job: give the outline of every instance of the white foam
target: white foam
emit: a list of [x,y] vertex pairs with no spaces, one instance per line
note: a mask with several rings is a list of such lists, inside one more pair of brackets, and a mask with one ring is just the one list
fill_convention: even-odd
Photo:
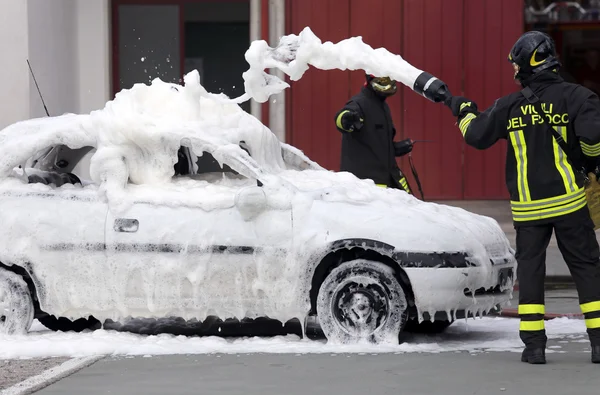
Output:
[[[433,353],[462,351],[477,352],[491,351],[500,352],[522,352],[522,344],[518,335],[519,320],[507,318],[483,318],[469,321],[468,325],[461,321],[455,323],[442,335],[428,337],[424,336],[415,336],[410,342],[397,345],[384,344],[376,345],[329,345],[322,341],[302,339],[292,335],[269,338],[242,338],[228,339],[216,337],[189,337],[164,334],[149,336],[102,330],[84,333],[58,333],[46,331],[36,322],[35,331],[26,336],[0,336],[0,359],[58,357],[84,357],[98,355],[138,355],[199,354],[222,353],[226,354],[251,353],[295,354],[384,353]],[[570,339],[578,335],[585,336],[585,325],[582,320],[558,318],[546,322],[546,328],[549,339]]]
[[293,82],[299,80],[308,69],[310,65],[322,70],[363,70],[367,73],[382,77],[387,76],[400,82],[412,89],[415,81],[422,71],[409,63],[398,54],[394,54],[383,48],[374,49],[369,45],[363,42],[362,37],[352,37],[336,43],[328,42],[323,43],[312,31],[309,27],[305,27],[298,35],[291,34],[282,37],[277,47],[270,48],[265,40],[258,40],[251,43],[250,49],[246,52],[245,57],[250,67],[243,75],[246,94],[235,100],[244,101],[251,97],[259,102],[265,102],[269,96],[279,93],[290,85],[277,77],[263,71],[268,68],[276,68],[288,75]]

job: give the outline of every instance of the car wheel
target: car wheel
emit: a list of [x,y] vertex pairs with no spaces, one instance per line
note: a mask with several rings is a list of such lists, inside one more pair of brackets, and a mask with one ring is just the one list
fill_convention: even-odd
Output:
[[381,263],[373,261],[359,259],[344,263],[333,269],[321,285],[317,298],[317,314],[321,328],[329,342],[346,344],[367,341],[373,343],[398,343],[398,336],[406,319],[407,301],[405,293],[401,285],[395,277],[392,269]]
[[34,318],[34,307],[31,295],[28,286],[21,276],[4,269],[0,269],[0,334],[5,334],[10,335],[27,333],[30,328]]
[[74,321],[67,318],[61,317],[58,318],[53,315],[45,315],[38,318],[41,324],[47,328],[53,331],[60,331],[67,332],[71,331],[75,332],[79,332],[83,331],[87,329],[99,329],[101,325],[100,321],[99,321],[93,317],[85,318],[80,318]]
[[439,334],[444,332],[452,323],[452,322],[446,320],[444,321],[436,321],[432,322],[428,320],[423,321],[419,324],[417,319],[413,320],[409,320],[406,324],[404,331],[413,333],[428,334]]

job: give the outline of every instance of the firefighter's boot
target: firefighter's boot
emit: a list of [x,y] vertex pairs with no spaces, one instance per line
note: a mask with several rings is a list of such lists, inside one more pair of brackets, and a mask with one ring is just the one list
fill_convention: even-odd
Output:
[[526,362],[532,364],[546,364],[545,352],[545,348],[528,348],[526,347],[523,351],[521,359],[522,362]]
[[595,345],[597,346],[592,346],[592,355],[591,357],[592,363],[600,363],[600,345]]

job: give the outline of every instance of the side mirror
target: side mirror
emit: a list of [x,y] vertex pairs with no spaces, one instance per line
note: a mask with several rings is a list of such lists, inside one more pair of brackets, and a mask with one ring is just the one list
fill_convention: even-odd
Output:
[[267,199],[263,188],[258,187],[250,187],[244,188],[237,193],[235,199],[235,205],[241,214],[245,221],[251,220],[267,208]]

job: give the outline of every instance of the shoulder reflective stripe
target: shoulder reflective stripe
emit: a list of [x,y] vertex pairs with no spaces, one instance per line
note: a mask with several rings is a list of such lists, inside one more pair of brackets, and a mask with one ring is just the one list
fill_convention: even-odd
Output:
[[573,202],[563,206],[559,206],[554,208],[549,209],[537,210],[519,212],[513,210],[512,214],[515,221],[535,220],[551,218],[557,216],[569,214],[585,207],[587,203],[586,196],[584,195],[579,199]]
[[529,201],[531,200],[527,177],[527,149],[524,134],[522,130],[518,130],[509,132],[511,142],[514,150],[517,167],[517,177],[519,196],[519,201]]
[[520,330],[523,331],[540,331],[545,329],[545,325],[544,320],[540,320],[538,321],[521,321],[520,324]]
[[584,314],[597,311],[600,311],[600,301],[596,301],[587,303],[580,305],[582,313]]
[[596,329],[600,328],[600,318],[595,318],[591,319],[587,319],[585,320],[586,326],[589,329]]
[[459,124],[459,128],[464,137],[472,120],[477,117],[476,116],[476,115],[472,113],[469,113],[463,118]]
[[587,156],[593,157],[600,156],[600,143],[591,145],[589,145],[581,141],[580,144],[583,153]]
[[518,314],[545,314],[545,306],[541,304],[524,304],[518,306]]
[[349,112],[349,110],[345,110],[341,112],[336,119],[336,125],[338,128],[349,132],[348,130],[344,129],[341,123],[342,119],[342,118],[344,114]]
[[[564,152],[557,142],[556,139],[552,138],[553,147],[554,149],[555,165],[557,169],[561,175],[566,192],[573,192],[577,190],[578,186],[576,185],[575,176],[573,170],[571,166],[567,161],[566,156]],[[565,142],[567,141],[566,127],[562,126],[553,126],[554,129],[561,134]]]
[[564,204],[585,195],[585,189],[582,187],[573,192],[567,193],[566,194],[543,199],[535,200],[528,202],[523,202],[511,201],[511,207],[515,210],[538,209],[547,208],[555,206],[560,204]]
[[459,110],[463,110],[465,107],[470,106],[471,106],[472,103],[470,102],[465,102],[461,104]]

